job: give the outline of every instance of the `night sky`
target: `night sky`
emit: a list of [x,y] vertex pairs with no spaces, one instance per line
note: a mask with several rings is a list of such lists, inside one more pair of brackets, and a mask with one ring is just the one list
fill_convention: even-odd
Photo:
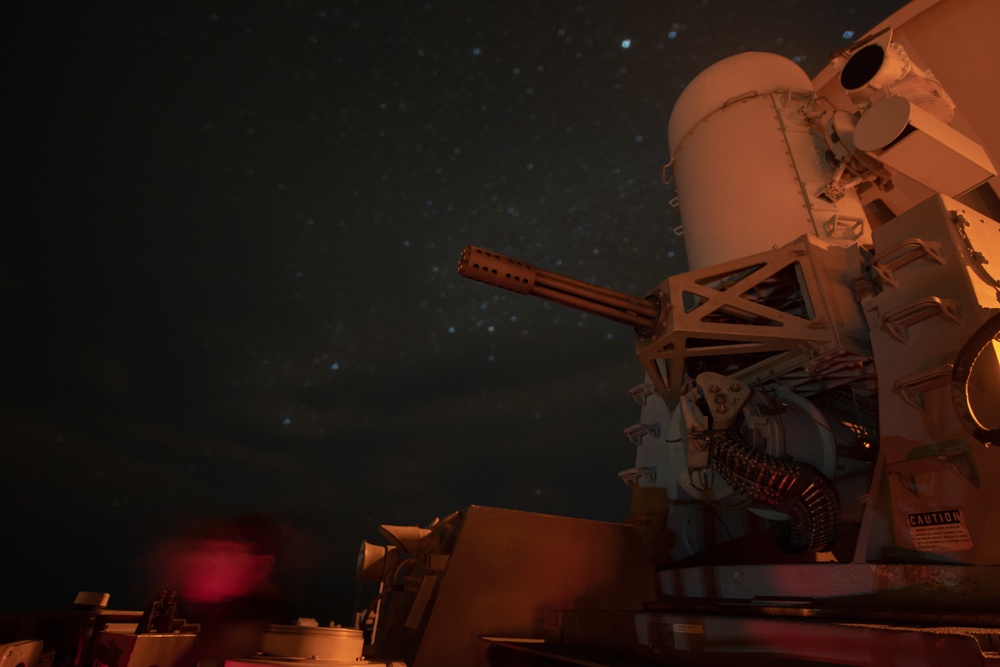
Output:
[[0,612],[66,608],[80,589],[109,591],[115,607],[141,608],[156,585],[147,565],[150,546],[202,518],[262,511],[295,529],[301,615],[345,622],[354,602],[353,564],[360,539],[376,540],[378,523],[425,524],[471,503],[614,521],[627,517],[630,493],[615,473],[633,465],[634,448],[621,432],[639,417],[627,390],[642,381],[629,328],[461,279],[454,271],[460,250],[470,243],[639,296],[686,265],[672,190],[660,182],[670,109],[686,82],[717,59],[750,49],[792,56],[813,76],[839,50],[904,3],[900,0],[816,2],[804,0],[364,2],[6,3],[4,12],[5,186],[0,294],[3,352],[0,380],[0,446],[3,486]]

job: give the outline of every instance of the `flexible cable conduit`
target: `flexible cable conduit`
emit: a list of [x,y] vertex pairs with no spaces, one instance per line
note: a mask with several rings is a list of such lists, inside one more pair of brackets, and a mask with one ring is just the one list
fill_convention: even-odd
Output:
[[792,553],[829,550],[834,540],[839,508],[837,493],[831,482],[817,469],[806,463],[780,460],[749,446],[735,430],[711,432],[709,465],[719,473],[733,489],[764,505],[789,516],[789,521],[779,527],[778,538],[783,549]]

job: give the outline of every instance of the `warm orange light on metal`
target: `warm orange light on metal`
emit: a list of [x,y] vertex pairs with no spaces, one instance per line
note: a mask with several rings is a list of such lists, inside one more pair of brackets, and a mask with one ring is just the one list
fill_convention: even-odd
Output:
[[644,299],[540,269],[526,263],[471,245],[463,250],[458,265],[458,271],[461,276],[517,292],[532,295],[631,326],[640,331],[648,331],[653,328],[660,314],[660,304],[650,297]]

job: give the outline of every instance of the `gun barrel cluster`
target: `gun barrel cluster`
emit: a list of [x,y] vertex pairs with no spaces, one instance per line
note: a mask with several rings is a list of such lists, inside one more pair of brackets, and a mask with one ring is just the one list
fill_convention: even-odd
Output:
[[537,268],[529,264],[474,246],[468,246],[463,251],[457,267],[461,276],[520,293],[532,295],[634,327],[637,331],[651,331],[660,316],[660,305],[653,297],[641,298]]

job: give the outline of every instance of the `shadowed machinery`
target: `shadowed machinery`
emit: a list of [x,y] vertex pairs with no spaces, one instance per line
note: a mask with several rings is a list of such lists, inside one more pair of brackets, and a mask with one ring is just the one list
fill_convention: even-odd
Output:
[[[165,590],[145,612],[110,612],[101,598],[84,595],[70,620],[34,618],[1,635],[0,667],[189,667],[186,663],[235,667],[368,664],[409,666],[723,664],[1000,665],[1000,246],[1000,126],[995,119],[1000,93],[1000,4],[992,0],[915,0],[831,57],[825,68],[811,80],[796,62],[777,55],[748,51],[720,61],[689,81],[668,119],[669,152],[661,176],[680,212],[689,271],[652,277],[645,293],[627,294],[471,245],[461,251],[457,268],[468,291],[504,289],[610,320],[634,335],[635,384],[621,390],[635,402],[636,420],[622,429],[635,463],[616,474],[632,495],[630,512],[619,524],[473,505],[422,526],[382,525],[383,544],[362,543],[356,565],[361,594],[354,627],[259,624],[253,609],[242,609],[238,649],[219,633],[207,649],[208,624],[176,617],[174,594]],[[276,549],[227,533],[180,545],[183,582],[195,581],[206,606],[237,584],[265,600]]]

